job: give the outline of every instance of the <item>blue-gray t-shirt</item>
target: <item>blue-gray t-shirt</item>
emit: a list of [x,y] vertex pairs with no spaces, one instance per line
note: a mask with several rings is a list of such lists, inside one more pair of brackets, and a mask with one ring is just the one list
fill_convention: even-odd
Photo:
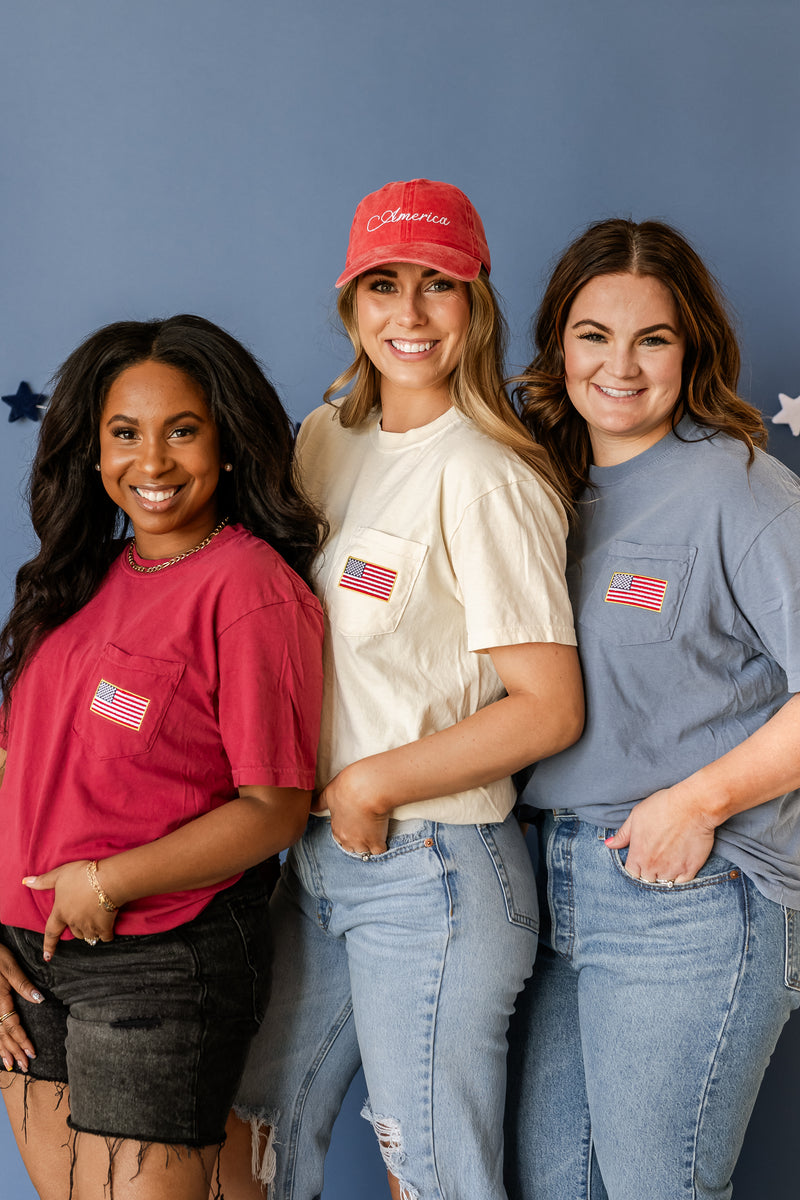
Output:
[[[568,576],[586,688],[587,718],[584,736],[575,746],[538,764],[521,800],[534,807],[574,809],[583,819],[601,826],[618,827],[638,800],[675,783],[727,752],[765,723],[800,687],[800,479],[776,460],[759,450],[748,471],[746,448],[736,440],[700,429],[685,416],[675,431],[635,458],[616,466],[592,469],[592,486],[580,500],[579,530],[572,538]],[[769,899],[800,909],[800,792],[793,792],[736,815],[718,829],[715,849],[741,868]]]

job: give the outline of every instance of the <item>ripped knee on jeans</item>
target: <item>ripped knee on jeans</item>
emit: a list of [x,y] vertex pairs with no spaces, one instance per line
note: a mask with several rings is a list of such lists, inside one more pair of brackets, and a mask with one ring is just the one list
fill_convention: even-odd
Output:
[[387,1170],[397,1181],[401,1200],[419,1200],[419,1194],[416,1188],[403,1179],[402,1169],[406,1159],[406,1154],[403,1144],[401,1123],[396,1117],[374,1114],[368,1101],[366,1101],[361,1111],[361,1116],[371,1124],[377,1137],[382,1157]]

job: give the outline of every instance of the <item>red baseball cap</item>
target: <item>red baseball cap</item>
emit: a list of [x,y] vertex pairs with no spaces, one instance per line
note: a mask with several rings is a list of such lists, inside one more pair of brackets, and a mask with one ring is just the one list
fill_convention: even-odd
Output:
[[369,268],[392,262],[406,262],[433,268],[460,280],[471,281],[477,277],[482,265],[489,273],[491,260],[481,219],[467,196],[452,184],[422,179],[389,183],[366,197],[358,204],[351,228],[345,268],[336,282],[337,289]]

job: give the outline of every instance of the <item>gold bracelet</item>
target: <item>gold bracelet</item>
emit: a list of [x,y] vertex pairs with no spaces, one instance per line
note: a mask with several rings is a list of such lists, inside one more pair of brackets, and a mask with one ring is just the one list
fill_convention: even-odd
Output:
[[91,886],[98,896],[98,904],[108,912],[112,912],[117,911],[118,906],[114,904],[104,892],[97,878],[97,870],[98,864],[95,859],[87,864],[87,873],[89,880]]

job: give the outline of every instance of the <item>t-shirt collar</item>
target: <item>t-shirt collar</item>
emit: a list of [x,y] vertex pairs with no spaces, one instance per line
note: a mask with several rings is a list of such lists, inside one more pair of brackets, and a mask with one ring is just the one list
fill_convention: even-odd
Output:
[[377,448],[381,451],[392,452],[422,443],[440,435],[444,431],[463,419],[456,408],[451,407],[434,420],[424,425],[401,433],[389,432],[384,431],[380,425],[380,416],[376,420],[374,430]]
[[699,429],[690,415],[684,413],[674,430],[671,430],[660,440],[637,455],[621,463],[605,467],[591,466],[590,471],[590,480],[593,487],[605,487],[613,485],[644,469],[651,469],[659,459],[674,452],[681,442],[694,441],[707,436],[709,431]]

